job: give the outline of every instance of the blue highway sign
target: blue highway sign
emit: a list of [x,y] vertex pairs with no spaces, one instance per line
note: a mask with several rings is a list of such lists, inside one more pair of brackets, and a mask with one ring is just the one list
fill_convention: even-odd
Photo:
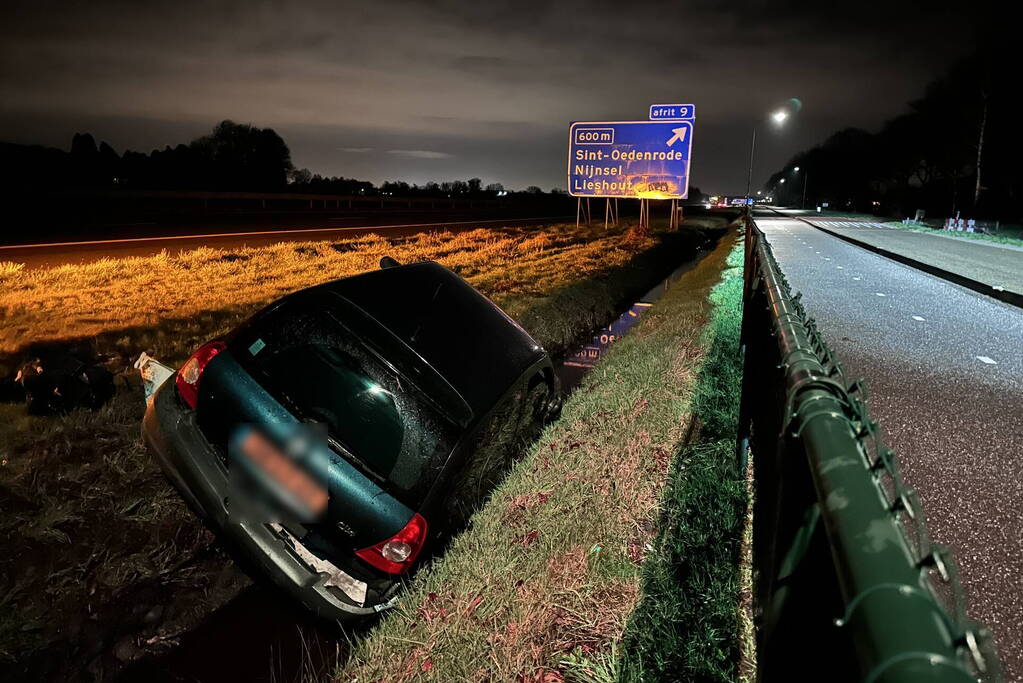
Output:
[[691,120],[695,118],[695,106],[692,104],[652,104],[649,110],[649,119],[654,120]]
[[569,193],[573,196],[666,199],[686,198],[688,193],[689,167],[693,130],[693,121],[634,121],[630,122],[574,122],[570,127],[568,178]]

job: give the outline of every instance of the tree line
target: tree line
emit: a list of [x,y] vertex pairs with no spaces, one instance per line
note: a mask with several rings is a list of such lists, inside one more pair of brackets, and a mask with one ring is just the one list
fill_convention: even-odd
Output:
[[794,155],[784,167],[771,176],[766,187],[777,203],[796,207],[803,202],[804,186],[807,209],[828,201],[830,208],[890,215],[911,216],[920,208],[930,217],[964,216],[1019,222],[1021,215],[1020,202],[1023,185],[1019,154],[1023,151],[1023,134],[1017,122],[1015,62],[1006,49],[996,46],[979,51],[953,65],[945,74],[928,85],[922,97],[908,104],[908,111],[886,122],[877,133],[851,127],[837,132],[817,146]]
[[[98,143],[90,133],[75,133],[69,151],[33,145],[0,143],[0,192],[132,189],[139,190],[288,192],[352,195],[378,195],[440,197],[449,196],[494,197],[506,191],[499,182],[484,186],[479,178],[417,184],[391,180],[378,186],[367,181],[337,176],[324,176],[294,167],[288,146],[275,130],[225,120],[215,126],[211,132],[188,143],[144,153],[128,150],[120,155],[105,140]],[[530,185],[525,194],[544,194],[541,188]],[[562,190],[554,189],[551,193],[564,194]]]

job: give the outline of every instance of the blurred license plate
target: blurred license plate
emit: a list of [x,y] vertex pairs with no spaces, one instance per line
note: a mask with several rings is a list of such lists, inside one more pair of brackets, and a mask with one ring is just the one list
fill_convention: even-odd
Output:
[[256,430],[252,428],[241,440],[238,446],[239,455],[258,478],[262,479],[273,499],[289,510],[303,518],[314,519],[320,516],[326,509],[328,498],[326,487]]

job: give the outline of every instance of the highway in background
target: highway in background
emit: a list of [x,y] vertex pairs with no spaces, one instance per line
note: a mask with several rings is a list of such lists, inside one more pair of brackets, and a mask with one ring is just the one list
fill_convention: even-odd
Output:
[[812,224],[823,229],[886,251],[890,251],[988,285],[1023,295],[1023,247],[959,237],[953,232],[929,233],[890,227],[882,223],[840,218],[818,218],[812,215],[803,217]]
[[871,416],[880,421],[887,444],[896,450],[907,483],[919,491],[934,540],[951,546],[961,568],[969,614],[994,630],[1008,681],[1023,681],[1023,505],[1023,311],[847,243],[796,219],[757,217],[758,221],[794,291],[802,292],[805,307],[841,361],[848,379],[863,378],[867,381]]
[[[434,230],[464,230],[478,228],[566,221],[575,216],[539,216],[507,218],[482,217],[478,214],[464,213],[439,216],[435,213],[411,213],[395,216],[332,214],[313,215],[299,215],[280,219],[269,226],[264,219],[246,224],[238,220],[226,224],[191,225],[183,234],[97,240],[81,240],[0,246],[0,261],[24,263],[26,267],[46,267],[72,263],[87,263],[107,257],[149,256],[165,250],[172,253],[204,246],[220,249],[261,246],[282,242],[313,241],[340,239],[373,233],[401,236]],[[141,224],[135,228],[143,235],[148,226]]]

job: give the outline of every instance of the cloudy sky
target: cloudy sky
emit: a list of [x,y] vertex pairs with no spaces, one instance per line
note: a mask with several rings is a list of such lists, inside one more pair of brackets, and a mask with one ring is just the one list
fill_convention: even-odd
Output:
[[848,125],[876,128],[921,93],[926,82],[967,49],[975,20],[960,3],[765,1],[496,1],[456,2],[348,1],[270,2],[122,1],[61,2],[6,0],[0,10],[0,140],[68,147],[74,131],[89,131],[118,149],[148,150],[191,140],[226,118],[276,129],[290,146],[294,163],[315,172],[370,180],[401,179],[417,182],[477,176],[512,187],[565,187],[567,130],[569,121],[644,119],[651,102],[693,102],[698,105],[693,154],[693,184],[716,193],[744,188],[750,131],[770,110],[795,96],[804,106],[788,128],[759,136],[755,181],[762,181],[793,153]]

